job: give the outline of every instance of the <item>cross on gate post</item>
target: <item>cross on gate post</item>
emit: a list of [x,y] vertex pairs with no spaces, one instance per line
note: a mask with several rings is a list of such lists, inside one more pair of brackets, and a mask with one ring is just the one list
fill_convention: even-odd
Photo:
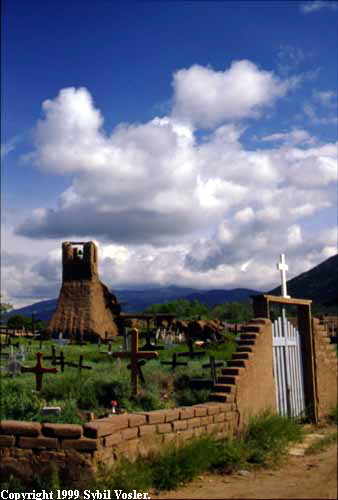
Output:
[[286,255],[282,254],[280,256],[280,260],[277,264],[277,268],[281,273],[281,287],[282,297],[286,298],[290,298],[290,297],[287,293],[286,273],[287,270],[288,272],[288,266],[285,262],[285,256]]
[[35,367],[27,367],[21,366],[21,372],[30,372],[35,373],[36,381],[36,390],[41,392],[42,388],[42,384],[43,374],[46,373],[57,373],[57,368],[47,368],[42,365],[43,352],[38,352],[37,355],[37,362]]
[[123,352],[115,352],[111,355],[116,358],[130,358],[131,362],[130,363],[131,374],[132,394],[134,396],[136,396],[138,392],[138,384],[139,364],[139,360],[144,359],[153,359],[158,357],[158,352],[153,352],[139,351],[139,345],[138,330],[134,327],[131,332],[131,350]]
[[[283,351],[283,355],[286,369],[285,372],[285,381],[287,389],[286,399],[287,409],[287,414],[291,416],[291,406],[290,397],[291,393],[290,378],[290,373],[289,362],[287,354],[288,336],[288,332],[286,322],[287,322],[286,311],[284,305],[282,307],[282,331],[285,343],[285,347]],[[291,298],[287,293],[286,271],[288,271],[288,266],[285,261],[285,255],[282,253],[280,256],[280,260],[277,265],[277,269],[281,272],[281,296],[284,298]]]

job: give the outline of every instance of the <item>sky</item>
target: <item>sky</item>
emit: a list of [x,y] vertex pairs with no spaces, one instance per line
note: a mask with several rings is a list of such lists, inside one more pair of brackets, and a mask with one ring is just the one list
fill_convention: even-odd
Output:
[[94,240],[99,247],[100,277],[112,290],[174,285],[206,289],[228,289],[242,287],[265,291],[280,284],[276,263],[284,251],[289,268],[288,279],[311,268],[337,252],[337,1],[156,1],[60,0],[56,2],[4,0],[2,13],[1,100],[2,260],[2,299],[18,307],[57,296],[61,282],[61,242]]

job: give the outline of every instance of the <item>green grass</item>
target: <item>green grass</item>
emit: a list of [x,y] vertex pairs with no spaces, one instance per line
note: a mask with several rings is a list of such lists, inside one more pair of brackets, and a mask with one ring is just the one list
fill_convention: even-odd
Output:
[[223,474],[233,472],[243,467],[248,468],[255,466],[269,466],[276,465],[285,453],[289,443],[302,440],[303,436],[303,428],[298,422],[274,415],[264,414],[253,419],[240,437],[236,439],[225,439],[218,441],[212,436],[197,438],[184,445],[177,447],[170,445],[163,449],[161,453],[145,458],[138,457],[134,462],[124,458],[113,471],[107,468],[101,468],[91,489],[110,489],[113,495],[114,489],[121,489],[127,493],[135,489],[139,492],[153,490],[172,490],[190,481],[202,472],[209,471],[218,471]]
[[328,420],[335,423],[336,424],[338,424],[338,405],[336,405],[331,411],[328,416]]
[[[82,346],[76,345],[65,345],[63,349],[66,361],[78,362],[81,353],[84,357],[84,364],[93,366],[92,370],[81,370],[66,366],[63,374],[58,366],[58,374],[46,374],[43,379],[43,390],[37,394],[35,390],[35,376],[30,373],[24,373],[13,378],[5,374],[1,374],[1,387],[0,418],[5,419],[32,420],[45,421],[41,411],[43,406],[61,406],[62,412],[54,421],[69,423],[81,423],[85,417],[85,412],[92,411],[98,417],[106,415],[110,410],[112,400],[116,400],[128,411],[147,411],[182,405],[189,405],[206,402],[210,392],[205,390],[193,390],[188,387],[190,378],[203,377],[208,378],[210,374],[209,370],[203,369],[201,365],[207,362],[210,354],[225,361],[230,358],[235,346],[233,342],[217,346],[212,346],[206,352],[206,356],[198,360],[189,360],[188,366],[180,368],[174,372],[168,367],[160,364],[161,359],[170,359],[173,353],[188,350],[185,345],[159,351],[159,359],[148,361],[142,370],[146,381],[144,386],[140,385],[139,397],[131,399],[130,372],[127,368],[128,361],[117,360],[99,352],[108,350],[106,345],[87,344]],[[36,363],[36,354],[39,350],[39,341],[32,341],[31,350],[23,365],[32,366]],[[45,341],[41,350],[49,357],[51,353],[52,341]],[[113,341],[112,351],[122,350],[122,340],[118,338]],[[28,346],[28,339],[20,339],[21,344]],[[52,360],[45,360],[44,365],[50,368]],[[56,345],[56,355],[61,351]],[[179,384],[184,379],[186,384]]]
[[268,463],[276,463],[283,454],[290,442],[298,442],[303,439],[304,433],[301,425],[297,421],[276,415],[265,413],[263,415],[255,417],[252,419],[245,435],[245,443],[249,452],[247,459],[249,463],[264,465]]

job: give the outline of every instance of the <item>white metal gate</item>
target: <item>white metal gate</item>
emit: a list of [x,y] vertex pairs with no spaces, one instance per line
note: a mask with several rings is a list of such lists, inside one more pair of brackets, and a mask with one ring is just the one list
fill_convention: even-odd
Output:
[[272,326],[273,342],[274,373],[276,393],[276,401],[277,413],[284,416],[294,417],[305,416],[305,411],[304,384],[303,377],[301,342],[299,331],[288,321],[285,315],[285,311],[283,308],[281,317],[274,321]]

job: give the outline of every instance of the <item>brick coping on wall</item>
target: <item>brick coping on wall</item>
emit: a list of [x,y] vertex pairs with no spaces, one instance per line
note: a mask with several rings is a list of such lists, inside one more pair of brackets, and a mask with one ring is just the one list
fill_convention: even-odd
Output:
[[207,402],[208,403],[186,407],[118,415],[94,420],[83,425],[31,422],[8,420],[0,421],[0,447],[13,447],[35,449],[64,450],[70,448],[79,451],[92,452],[112,447],[126,441],[152,436],[165,443],[180,438],[184,440],[203,434],[224,431],[231,432],[236,425],[237,412],[235,404]]

